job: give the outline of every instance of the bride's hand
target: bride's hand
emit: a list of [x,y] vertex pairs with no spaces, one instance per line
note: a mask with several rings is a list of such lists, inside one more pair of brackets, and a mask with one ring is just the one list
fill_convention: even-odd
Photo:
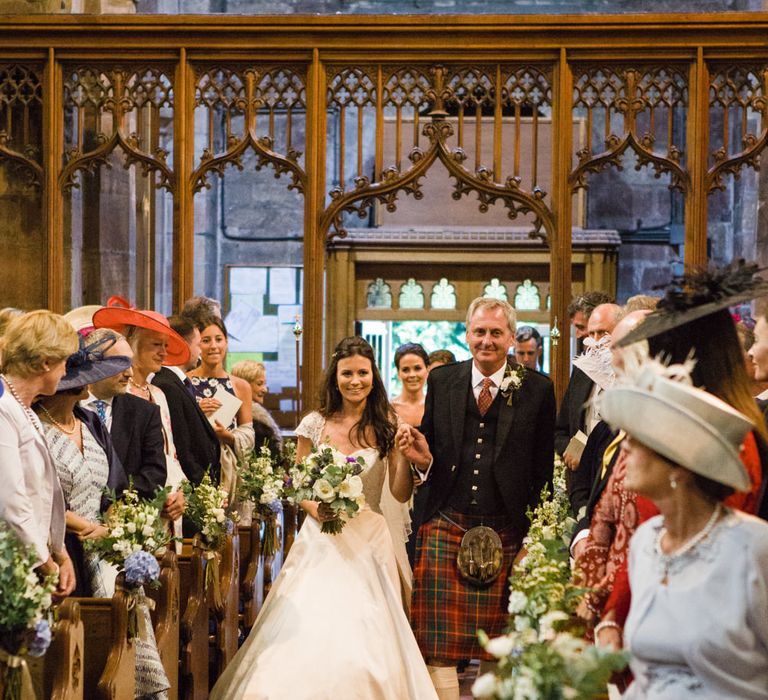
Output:
[[333,520],[337,517],[335,513],[332,509],[329,504],[308,500],[302,502],[301,505],[307,513],[321,523]]

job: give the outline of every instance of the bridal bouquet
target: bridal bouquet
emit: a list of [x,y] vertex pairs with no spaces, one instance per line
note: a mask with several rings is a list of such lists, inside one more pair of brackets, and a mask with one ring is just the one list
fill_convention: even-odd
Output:
[[366,463],[361,457],[356,458],[348,457],[328,446],[315,450],[301,462],[290,469],[286,492],[287,498],[292,502],[297,503],[303,500],[311,500],[330,505],[337,517],[323,523],[321,529],[322,533],[337,534],[341,532],[347,519],[354,517],[365,502],[363,492],[363,484],[360,475]]
[[27,697],[31,689],[31,680],[23,655],[38,657],[45,653],[51,641],[50,612],[52,601],[51,595],[55,588],[55,579],[51,575],[42,581],[33,570],[37,563],[34,550],[21,542],[16,534],[6,522],[0,520],[0,620],[0,685],[3,689],[3,700],[19,700]]
[[587,590],[573,583],[568,548],[575,522],[571,516],[565,481],[565,467],[556,456],[553,494],[546,485],[542,491],[540,504],[528,516],[532,524],[524,541],[525,555],[513,569],[508,610],[511,615],[508,634],[492,639],[481,631],[478,636],[484,649],[497,659],[496,670],[479,677],[473,687],[474,697],[484,700],[514,700],[518,698],[543,698],[585,700],[603,695],[611,674],[624,668],[627,662],[626,654],[592,646],[582,639],[583,630],[574,613]]
[[238,474],[238,494],[241,500],[253,503],[256,514],[264,524],[264,535],[262,543],[262,553],[266,556],[272,556],[276,550],[277,535],[275,514],[279,509],[284,487],[284,478],[281,459],[274,457],[265,443],[258,452],[252,452],[246,461],[242,464]]

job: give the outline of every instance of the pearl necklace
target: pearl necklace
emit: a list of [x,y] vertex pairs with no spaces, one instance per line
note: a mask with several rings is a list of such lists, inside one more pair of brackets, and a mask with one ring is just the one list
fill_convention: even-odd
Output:
[[661,581],[662,585],[668,585],[669,570],[674,560],[678,559],[693,549],[710,535],[718,521],[723,509],[719,502],[715,507],[711,515],[703,528],[683,544],[683,545],[673,552],[667,553],[663,552],[661,545],[661,541],[667,533],[666,527],[662,527],[658,533],[655,542],[655,552],[660,558],[664,573]]
[[0,373],[0,378],[4,380],[12,396],[21,407],[28,418],[35,428],[40,432],[41,428],[39,419],[31,408],[24,403],[19,396],[15,388],[6,375]]
[[39,403],[40,408],[45,414],[50,423],[60,430],[62,432],[68,435],[72,435],[75,431],[78,426],[78,419],[73,416],[74,420],[71,428],[65,426],[54,419],[46,408],[46,407]]
[[135,388],[148,394],[150,393],[149,385],[150,384],[146,383],[144,385],[140,385],[135,382],[134,382],[132,378],[129,378],[129,381]]

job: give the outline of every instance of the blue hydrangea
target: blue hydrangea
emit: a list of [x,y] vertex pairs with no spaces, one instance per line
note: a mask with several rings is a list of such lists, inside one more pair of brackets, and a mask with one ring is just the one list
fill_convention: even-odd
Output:
[[234,522],[233,520],[228,518],[225,522],[226,530],[227,534],[232,534],[234,531]]
[[126,585],[133,587],[134,586],[145,585],[158,580],[160,573],[160,567],[155,557],[147,552],[143,551],[139,551],[132,554],[127,557],[124,564]]
[[52,635],[51,629],[47,620],[44,619],[37,622],[34,629],[34,636],[28,644],[28,654],[33,657],[38,657],[43,656],[51,643]]

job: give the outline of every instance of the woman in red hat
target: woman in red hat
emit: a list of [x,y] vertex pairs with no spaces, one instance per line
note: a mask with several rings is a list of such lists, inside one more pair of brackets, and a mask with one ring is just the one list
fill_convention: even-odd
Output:
[[[164,365],[174,366],[183,364],[189,360],[189,348],[184,339],[172,330],[166,317],[158,312],[113,306],[108,306],[96,312],[92,318],[95,328],[109,328],[123,334],[133,350],[133,376],[129,381],[128,392],[138,397],[158,405],[161,415],[167,471],[166,485],[176,488],[184,478],[184,473],[177,458],[167,401],[162,390],[150,383],[151,376]],[[166,502],[164,512],[174,523],[174,535],[182,537],[181,519],[184,509],[183,493],[173,490]]]

